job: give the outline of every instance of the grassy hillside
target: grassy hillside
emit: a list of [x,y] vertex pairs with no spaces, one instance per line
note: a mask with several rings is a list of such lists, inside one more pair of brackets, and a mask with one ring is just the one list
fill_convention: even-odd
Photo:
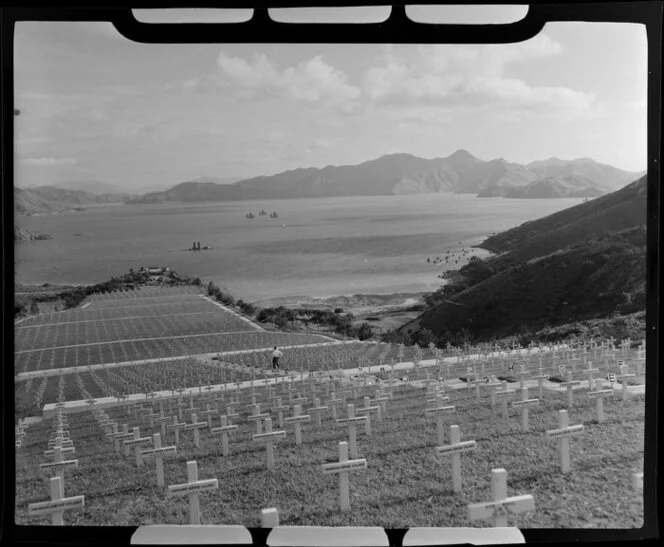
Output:
[[[618,191],[493,236],[480,246],[500,254],[485,260],[473,257],[467,266],[446,275],[447,284],[426,298],[428,309],[419,317],[403,326],[394,336],[421,342],[480,341],[515,335],[531,336],[548,331],[555,339],[557,327],[594,319],[612,319],[645,311],[646,251],[646,181],[645,177]],[[638,324],[644,326],[643,319]]]
[[505,254],[499,262],[506,261],[517,263],[550,253],[604,234],[623,230],[646,223],[646,208],[647,186],[646,176],[615,192],[558,212],[538,220],[527,222],[517,227],[490,237],[479,246],[492,252]]
[[14,199],[14,211],[16,215],[27,215],[60,212],[75,209],[87,204],[100,203],[121,202],[128,198],[130,194],[110,194],[96,195],[85,191],[68,189],[51,186],[41,186],[27,189],[23,188],[15,188]]

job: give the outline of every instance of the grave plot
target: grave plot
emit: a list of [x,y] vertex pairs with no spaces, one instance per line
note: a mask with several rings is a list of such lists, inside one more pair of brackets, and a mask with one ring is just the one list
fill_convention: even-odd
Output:
[[[295,347],[282,349],[283,355],[280,361],[280,371],[333,371],[348,368],[357,368],[362,365],[373,364],[371,359],[376,357],[379,344],[360,342],[350,342],[341,344],[325,345],[314,347]],[[272,347],[265,350],[233,355],[226,358],[233,362],[255,368],[272,369]]]
[[92,344],[112,341],[161,337],[172,335],[178,336],[256,330],[238,317],[218,309],[205,313],[144,316],[103,320],[48,324],[38,326],[22,327],[16,329],[16,350],[20,351],[72,345]]
[[44,359],[42,350],[27,351],[15,355],[15,372],[53,369],[76,366],[75,362],[85,365],[119,362],[139,361],[169,357],[226,352],[281,346],[323,343],[330,343],[329,339],[319,335],[302,333],[290,333],[254,331],[231,334],[212,334],[177,336],[168,336],[157,339],[144,339],[94,344],[83,346],[71,346],[49,350],[49,360]]
[[[545,433],[559,428],[559,411],[567,409],[566,393],[545,391],[545,398],[530,410],[528,430],[523,431],[520,408],[509,405],[507,417],[494,412],[489,391],[483,389],[478,400],[473,389],[448,389],[443,392],[456,412],[444,416],[443,447],[475,440],[476,448],[460,455],[461,489],[456,493],[448,455],[439,455],[435,447],[440,446],[434,415],[427,419],[427,390],[409,384],[392,387],[333,385],[306,379],[269,388],[252,388],[162,402],[164,418],[175,419],[161,440],[163,446],[176,446],[176,453],[163,460],[165,488],[158,488],[156,471],[151,462],[138,468],[133,457],[115,453],[113,443],[88,411],[68,417],[80,466],[66,483],[71,492],[87,496],[81,524],[138,525],[152,523],[186,524],[190,518],[188,499],[167,498],[167,486],[187,483],[186,462],[196,461],[199,480],[218,479],[219,489],[200,498],[201,523],[258,526],[261,508],[277,507],[282,525],[381,526],[393,528],[420,526],[483,526],[487,522],[468,520],[468,505],[491,502],[491,469],[505,469],[508,474],[506,497],[532,495],[536,510],[510,516],[509,524],[520,528],[639,527],[642,523],[638,492],[631,488],[632,474],[642,471],[644,408],[643,396],[626,399],[622,423],[619,415],[623,404],[619,397],[607,398],[604,404],[605,422],[597,421],[596,402],[583,393],[569,412],[569,424],[584,424],[584,431],[569,441],[570,470],[562,473],[558,446]],[[348,474],[349,511],[341,511],[339,476],[326,474],[321,466],[339,463],[339,442],[349,442],[349,427],[337,425],[328,401],[343,398],[336,419],[346,419],[348,402],[369,410],[370,432],[358,421],[356,435],[357,455],[348,458],[366,460],[366,469]],[[27,504],[47,498],[45,483],[33,484],[30,441],[43,424],[36,424],[27,431],[18,480],[17,523],[31,523],[40,518],[27,515]],[[139,427],[141,439],[162,432],[160,400],[137,405],[122,405],[106,410],[119,429]],[[266,444],[255,440],[259,423],[265,433],[263,418],[247,419],[267,413],[272,419],[272,429],[286,432],[273,446],[274,467],[266,467]],[[276,408],[281,408],[285,418],[294,416],[294,405],[302,405],[302,414],[311,416],[301,427],[301,444],[296,445],[293,424],[280,427]],[[208,421],[207,411],[213,427],[237,426],[228,439],[228,456],[223,456],[223,439],[205,426],[185,429],[186,425]],[[371,407],[380,407],[379,399],[387,399],[380,417]],[[319,425],[312,409],[325,407]],[[450,434],[450,425],[459,425],[460,439]]]
[[[246,381],[257,377],[256,373],[237,366],[221,363],[207,362],[194,358],[175,359],[176,360],[121,367],[90,369],[82,368],[80,372],[21,381],[16,384],[17,393],[22,393],[29,382],[32,397],[28,394],[28,401],[34,401],[32,414],[41,414],[43,405],[57,402],[61,396],[64,401],[82,400],[88,397],[98,398],[156,391],[170,390],[212,384],[221,384]],[[43,381],[46,386],[37,404],[36,396]],[[64,389],[60,390],[60,377],[64,383]],[[84,395],[81,385],[86,390]]]
[[[200,297],[193,297],[189,299],[179,299],[174,302],[154,303],[156,302],[120,307],[97,307],[93,305],[83,308],[62,311],[47,315],[29,317],[20,323],[20,328],[47,325],[53,325],[63,323],[70,323],[105,320],[116,320],[125,318],[140,317],[148,318],[159,316],[168,316],[178,314],[192,314],[213,312],[218,313],[221,309],[208,300]],[[25,328],[25,332],[30,332],[30,328]]]

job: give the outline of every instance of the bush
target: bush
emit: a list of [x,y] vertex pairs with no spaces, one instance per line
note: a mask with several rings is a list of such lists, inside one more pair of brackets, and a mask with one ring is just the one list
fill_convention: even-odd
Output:
[[241,299],[236,303],[243,313],[247,315],[252,316],[256,313],[256,307],[250,303],[246,302],[245,302]]
[[367,322],[363,322],[356,331],[356,337],[361,341],[367,340],[373,336],[373,330],[371,326]]

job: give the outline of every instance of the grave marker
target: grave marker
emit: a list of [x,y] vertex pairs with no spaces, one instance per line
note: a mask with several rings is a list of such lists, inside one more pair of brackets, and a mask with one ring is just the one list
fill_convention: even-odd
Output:
[[220,416],[220,427],[210,429],[212,435],[222,435],[222,454],[228,457],[229,453],[228,434],[234,433],[238,431],[238,425],[228,425],[226,416]]
[[367,464],[366,459],[348,459],[348,443],[344,442],[339,442],[339,463],[322,464],[324,474],[339,474],[340,478],[340,490],[339,503],[341,511],[348,511],[350,508],[349,483],[349,472],[351,472],[367,468]]
[[643,491],[643,472],[637,472],[639,473],[634,473],[632,476],[632,485],[635,490]]
[[28,505],[28,515],[51,514],[52,525],[60,526],[64,525],[63,515],[65,510],[74,509],[82,509],[84,506],[84,496],[82,495],[65,498],[63,485],[60,477],[52,477],[50,480],[50,489],[51,499],[50,501],[34,503]]
[[461,492],[462,484],[461,475],[460,454],[477,449],[475,440],[460,442],[460,433],[458,425],[450,425],[450,445],[440,445],[436,447],[437,454],[441,454],[451,456],[452,466],[452,471],[453,491],[457,493]]
[[168,497],[174,496],[189,495],[190,524],[199,526],[201,521],[200,516],[199,493],[218,489],[218,479],[198,480],[197,461],[189,461],[187,464],[187,471],[188,479],[187,483],[169,486],[168,489]]
[[603,398],[609,396],[613,396],[614,392],[612,388],[607,390],[601,390],[588,392],[588,396],[591,398],[596,398],[597,418],[598,422],[604,422],[605,418],[603,407]]
[[359,422],[364,422],[365,426],[365,433],[369,417],[367,416],[363,416],[355,417],[355,405],[350,402],[347,406],[347,418],[337,420],[336,422],[338,426],[348,426],[349,432],[350,448],[351,458],[358,458],[356,424]]
[[507,497],[507,473],[505,469],[500,468],[496,469],[492,469],[492,501],[488,502],[469,504],[467,508],[467,513],[468,519],[472,521],[476,520],[491,519],[493,527],[507,527],[507,519],[508,515],[515,515],[520,513],[534,510],[534,498],[530,495],[524,495]]
[[298,404],[294,406],[294,414],[292,417],[288,417],[284,420],[287,424],[292,423],[294,424],[295,434],[295,441],[296,445],[302,445],[301,429],[302,423],[310,421],[310,415],[301,415],[301,406]]
[[364,398],[364,407],[359,408],[355,411],[359,414],[366,414],[367,419],[365,423],[365,432],[367,436],[371,436],[371,423],[370,412],[376,412],[379,422],[381,418],[381,413],[380,406],[370,404],[370,399],[367,395]]
[[128,440],[124,440],[123,444],[125,448],[125,455],[129,456],[130,449],[133,445],[135,454],[135,462],[137,467],[141,466],[143,462],[142,461],[140,447],[146,444],[150,444],[153,440],[149,437],[140,437],[139,428],[134,426],[133,431],[133,437]]
[[281,397],[276,398],[277,403],[273,409],[277,411],[278,421],[278,426],[283,429],[284,427],[284,423],[283,412],[291,407],[282,404]]
[[501,383],[502,387],[501,391],[496,392],[496,397],[500,397],[502,401],[503,415],[506,419],[508,416],[508,404],[507,397],[515,393],[515,390],[511,389],[508,389],[507,385],[507,381],[503,380]]
[[167,426],[167,430],[171,430],[174,432],[175,440],[175,444],[178,445],[179,443],[179,434],[180,430],[184,430],[186,423],[184,422],[178,422],[178,417],[174,416],[173,419],[173,423]]
[[580,380],[570,380],[571,376],[569,372],[567,372],[567,381],[560,383],[560,387],[566,387],[567,390],[568,406],[571,409],[573,406],[573,387],[581,384]]
[[253,440],[258,441],[265,442],[266,448],[266,456],[267,468],[270,469],[274,468],[274,448],[273,444],[278,438],[287,436],[285,430],[272,431],[272,423],[271,418],[265,418],[265,426],[266,432],[264,433],[253,435]]
[[318,397],[314,397],[314,406],[309,408],[308,411],[310,413],[314,412],[316,419],[316,426],[319,427],[321,426],[321,418],[320,413],[327,412],[328,408],[327,406],[320,406],[320,402]]
[[588,387],[590,391],[594,391],[594,375],[600,372],[598,368],[592,368],[592,361],[588,361],[587,364],[588,368],[583,370],[582,373],[588,376]]
[[560,455],[561,469],[563,473],[567,473],[570,469],[569,442],[569,437],[583,432],[584,426],[580,424],[579,425],[569,426],[568,410],[559,410],[559,428],[552,430],[547,430],[546,433],[547,438],[552,439],[560,439]]
[[444,415],[455,412],[455,406],[452,405],[448,406],[443,406],[440,403],[439,406],[432,408],[425,409],[425,415],[429,415],[433,414],[436,418],[437,440],[438,447],[444,445]]
[[528,399],[528,388],[524,387],[521,391],[522,397],[520,401],[516,401],[512,402],[512,406],[521,406],[521,422],[523,432],[528,431],[529,427],[529,422],[528,417],[529,406],[539,405],[539,399]]
[[169,454],[175,454],[177,449],[176,446],[170,446],[162,447],[161,442],[161,436],[158,432],[153,435],[153,448],[151,449],[141,451],[141,456],[144,458],[154,457],[156,462],[157,486],[162,487],[165,485],[163,467],[163,456]]
[[637,377],[635,373],[626,373],[625,371],[626,369],[623,364],[621,367],[620,375],[615,376],[616,380],[619,380],[622,386],[622,400],[624,404],[627,400],[628,384],[627,380]]
[[261,510],[261,528],[274,528],[279,526],[279,516],[277,508],[267,508]]
[[56,445],[54,449],[53,462],[40,464],[40,469],[50,469],[56,471],[56,476],[60,478],[63,491],[64,496],[64,469],[73,467],[78,468],[78,459],[72,460],[64,460],[62,456],[62,448]]
[[540,362],[538,375],[532,378],[538,380],[538,395],[539,399],[543,399],[543,380],[549,380],[549,376],[543,373],[541,358],[540,357]]

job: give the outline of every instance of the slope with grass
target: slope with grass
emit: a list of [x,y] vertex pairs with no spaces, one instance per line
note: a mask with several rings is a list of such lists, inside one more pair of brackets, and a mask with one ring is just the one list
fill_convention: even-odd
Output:
[[493,236],[482,243],[481,247],[500,254],[486,260],[472,259],[468,265],[449,275],[448,283],[428,298],[429,308],[420,316],[402,327],[397,334],[417,340],[424,330],[440,342],[458,339],[460,333],[472,340],[484,340],[516,334],[530,334],[540,330],[589,319],[607,318],[635,313],[645,310],[646,257],[646,177],[618,191]]

